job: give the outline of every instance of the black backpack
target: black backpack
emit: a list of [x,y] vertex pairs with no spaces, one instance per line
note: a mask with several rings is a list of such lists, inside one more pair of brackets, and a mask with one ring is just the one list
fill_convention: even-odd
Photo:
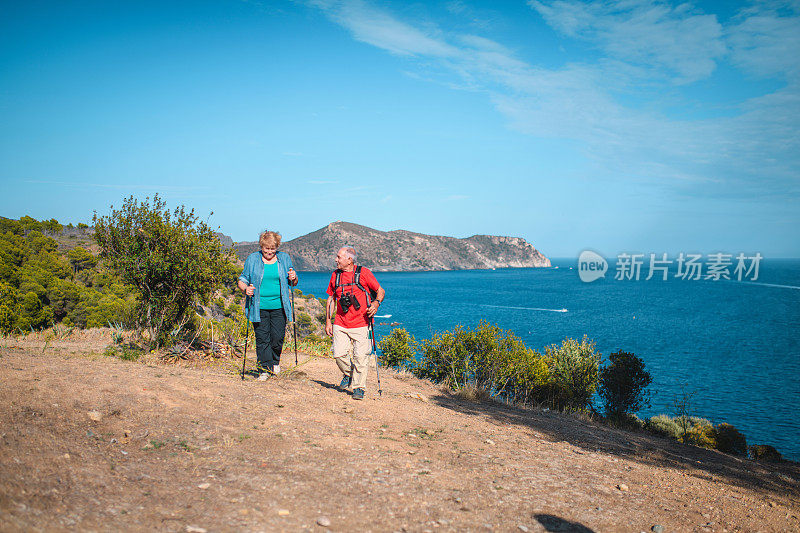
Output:
[[[362,267],[361,265],[356,265],[354,273],[354,278],[352,283],[342,284],[341,281],[341,275],[343,271],[340,269],[336,269],[335,274],[336,274],[335,278],[334,297],[336,297],[336,290],[340,287],[351,286],[355,286],[367,295],[367,306],[371,305],[371,303],[377,296],[377,291],[371,290],[367,290],[360,282],[361,271]],[[342,291],[344,294],[344,289]]]

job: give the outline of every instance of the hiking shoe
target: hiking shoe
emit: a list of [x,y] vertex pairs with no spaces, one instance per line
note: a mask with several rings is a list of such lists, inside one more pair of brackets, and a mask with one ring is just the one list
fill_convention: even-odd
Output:
[[351,382],[351,377],[346,375],[342,378],[342,379],[339,385],[340,390],[341,389],[345,389],[349,387]]
[[257,381],[266,381],[271,377],[272,373],[270,372],[263,372],[258,376]]
[[353,392],[352,397],[355,400],[363,400],[365,392],[364,389],[360,388],[356,388]]

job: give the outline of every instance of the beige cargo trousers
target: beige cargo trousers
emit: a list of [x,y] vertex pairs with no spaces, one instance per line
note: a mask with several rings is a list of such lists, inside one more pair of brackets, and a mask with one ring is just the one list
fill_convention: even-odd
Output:
[[366,390],[366,384],[371,352],[371,343],[369,339],[369,327],[345,328],[339,325],[333,325],[333,350],[335,362],[344,375],[351,376],[351,385],[353,389],[360,388]]

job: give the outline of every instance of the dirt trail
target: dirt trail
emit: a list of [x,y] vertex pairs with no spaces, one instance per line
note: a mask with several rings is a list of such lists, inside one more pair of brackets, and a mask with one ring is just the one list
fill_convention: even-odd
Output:
[[302,357],[302,373],[263,382],[243,381],[222,371],[147,365],[98,356],[85,356],[8,345],[0,349],[0,531],[324,531],[649,531],[656,523],[668,531],[800,531],[800,469],[797,464],[764,465],[642,434],[620,432],[564,415],[460,400],[432,384],[387,370],[382,372],[383,396],[378,398],[373,370],[366,400],[358,402],[336,388],[340,377],[332,360]]

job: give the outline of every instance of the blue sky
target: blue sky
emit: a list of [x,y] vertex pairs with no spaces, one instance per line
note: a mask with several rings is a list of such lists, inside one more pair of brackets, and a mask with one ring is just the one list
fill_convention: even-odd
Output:
[[522,236],[551,257],[570,257],[589,247],[610,256],[623,252],[760,252],[767,257],[800,257],[800,2],[680,2],[468,1],[418,2],[221,0],[209,2],[3,2],[0,11],[0,215],[90,222],[93,211],[103,214],[127,196],[162,195],[171,206],[185,204],[236,240],[254,240],[263,228],[277,229],[289,240],[335,220],[347,220],[384,230],[401,229],[462,237],[478,233]]

